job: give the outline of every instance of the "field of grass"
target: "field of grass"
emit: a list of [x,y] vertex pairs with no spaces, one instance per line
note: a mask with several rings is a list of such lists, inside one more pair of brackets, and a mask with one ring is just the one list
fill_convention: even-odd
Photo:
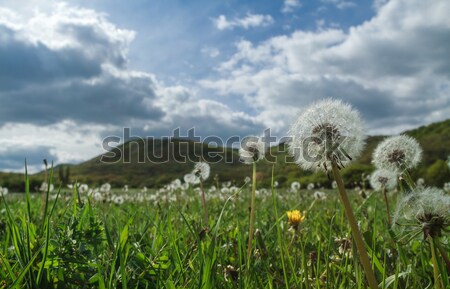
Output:
[[[364,272],[358,261],[355,245],[350,242],[351,232],[336,190],[323,190],[326,198],[316,198],[313,190],[301,189],[296,193],[280,188],[258,188],[255,210],[255,234],[251,258],[246,257],[249,220],[250,185],[239,188],[211,191],[206,190],[209,225],[204,224],[199,189],[167,189],[163,194],[152,191],[123,193],[119,187],[100,197],[90,196],[65,189],[43,194],[10,194],[0,200],[0,288],[287,288],[367,288]],[[365,191],[365,196],[349,190],[350,200],[366,244],[380,288],[450,288],[443,260],[438,254],[438,272],[441,276],[440,287],[434,285],[432,258],[429,244],[420,234],[417,238],[400,240],[399,232],[387,226],[385,206],[381,192]],[[285,212],[296,209],[307,215],[296,230],[290,227]],[[401,192],[390,192],[388,196],[393,207]],[[448,238],[443,236],[442,241],[445,250],[449,252]]]

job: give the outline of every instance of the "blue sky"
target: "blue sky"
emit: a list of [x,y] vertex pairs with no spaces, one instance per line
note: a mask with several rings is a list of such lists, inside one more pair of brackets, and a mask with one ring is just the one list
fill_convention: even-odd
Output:
[[24,158],[28,159],[31,171],[39,170],[43,157],[60,163],[84,161],[103,152],[100,141],[108,135],[120,135],[124,127],[129,127],[136,136],[167,136],[179,126],[182,132],[194,126],[198,136],[216,135],[225,138],[235,135],[260,134],[266,127],[282,138],[295,117],[310,103],[326,97],[338,98],[350,103],[361,112],[368,134],[395,134],[407,129],[445,119],[450,115],[450,34],[450,1],[440,0],[429,2],[416,0],[366,1],[337,0],[203,1],[145,1],[93,0],[55,1],[31,0],[19,4],[14,0],[0,0],[0,170],[22,171]]

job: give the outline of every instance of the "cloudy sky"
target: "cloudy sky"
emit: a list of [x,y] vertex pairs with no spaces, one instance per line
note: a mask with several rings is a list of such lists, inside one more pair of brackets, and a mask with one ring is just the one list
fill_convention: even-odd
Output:
[[450,1],[396,0],[387,1],[317,0],[226,0],[222,1],[142,0],[74,0],[66,2],[39,0],[22,1],[0,0],[0,170],[22,171],[25,157],[32,171],[39,170],[43,157],[61,164],[80,162],[102,153],[101,140],[108,135],[121,135],[124,127],[129,127],[134,135],[149,136],[168,136],[179,126],[182,133],[194,126],[198,136],[216,135],[224,138],[234,135],[258,134],[268,127],[279,136],[283,136],[294,117],[311,102],[326,97],[335,97],[351,103],[361,111],[369,134],[389,134],[448,118],[450,114],[450,17]]

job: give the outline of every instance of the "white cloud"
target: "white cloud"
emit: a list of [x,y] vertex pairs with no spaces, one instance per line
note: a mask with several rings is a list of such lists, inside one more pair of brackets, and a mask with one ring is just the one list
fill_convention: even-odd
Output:
[[386,3],[388,3],[389,0],[374,0],[372,6],[376,11],[377,11],[383,7]]
[[301,4],[299,0],[284,0],[282,9],[280,10],[284,13],[288,13],[293,12],[296,8],[300,8],[301,6]]
[[220,50],[216,48],[212,47],[205,47],[201,49],[201,52],[209,56],[209,57],[214,58],[220,55]]
[[355,27],[351,27],[348,32],[338,29],[326,29],[313,32],[297,31],[288,36],[273,37],[257,44],[244,40],[237,43],[237,52],[217,67],[221,76],[200,81],[204,87],[215,90],[225,97],[229,95],[243,95],[245,102],[257,112],[257,117],[265,126],[269,126],[278,131],[285,132],[291,119],[296,115],[298,109],[317,99],[331,96],[349,101],[362,111],[371,133],[390,133],[423,124],[444,119],[450,115],[450,75],[449,46],[450,23],[445,12],[450,10],[450,2],[443,0],[430,5],[419,0],[389,1],[373,19]]
[[232,20],[228,20],[225,15],[220,15],[217,19],[212,19],[217,29],[221,30],[232,29],[238,27],[242,28],[247,29],[255,27],[263,27],[268,26],[274,23],[273,17],[269,15],[253,14],[249,13],[243,18],[236,18]]
[[357,6],[356,5],[356,3],[352,1],[340,0],[321,0],[321,2],[325,3],[329,3],[335,6],[339,9],[345,9],[353,7]]

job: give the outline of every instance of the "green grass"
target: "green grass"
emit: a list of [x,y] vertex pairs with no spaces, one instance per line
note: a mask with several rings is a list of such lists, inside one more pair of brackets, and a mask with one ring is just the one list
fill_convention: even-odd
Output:
[[[221,193],[208,194],[209,230],[205,231],[200,195],[190,190],[186,192],[177,191],[172,193],[177,199],[136,202],[127,201],[121,205],[99,202],[73,191],[48,194],[30,194],[8,195],[0,201],[0,288],[287,288],[366,288],[363,271],[355,257],[357,253],[354,247],[344,254],[339,253],[339,245],[334,239],[349,237],[351,233],[336,191],[327,190],[327,200],[314,200],[313,191],[301,190],[295,194],[276,188],[256,197],[255,227],[259,232],[255,235],[252,256],[247,264],[247,244],[249,220],[249,186],[224,197]],[[383,198],[380,192],[369,193],[367,200],[352,191],[348,193],[361,228],[380,288],[432,288],[434,283],[432,262],[429,244],[419,239],[403,244],[394,242],[395,233],[386,226]],[[285,212],[292,209],[306,211],[306,218],[297,231],[289,230]],[[442,260],[438,258],[444,285],[449,286]],[[445,250],[449,250],[448,239],[443,238]],[[391,203],[395,204],[396,195],[390,195]]]

